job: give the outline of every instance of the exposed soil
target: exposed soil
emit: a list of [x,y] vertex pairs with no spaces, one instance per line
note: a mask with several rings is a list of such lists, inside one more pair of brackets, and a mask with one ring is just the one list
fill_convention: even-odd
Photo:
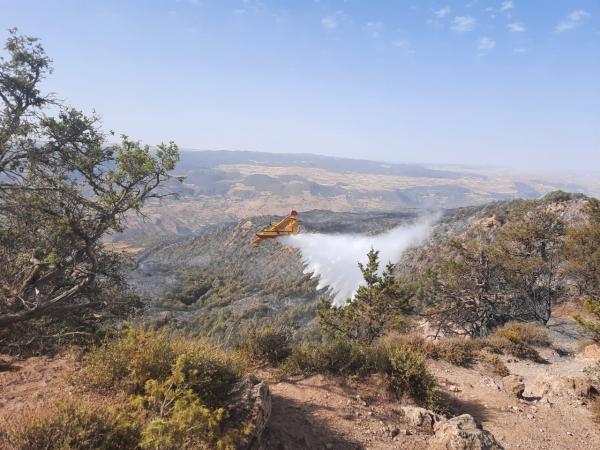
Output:
[[[583,369],[593,364],[600,356],[600,352],[590,351],[591,347],[578,354],[578,347],[585,339],[571,319],[558,317],[549,322],[549,332],[554,348],[538,350],[547,361],[545,365],[508,357],[503,358],[512,374],[523,376],[526,387],[525,398],[519,399],[502,389],[501,377],[488,375],[481,367],[461,368],[442,361],[431,362],[429,366],[441,385],[455,411],[470,414],[497,438],[506,448],[537,449],[583,449],[600,448],[600,427],[592,421],[585,401],[564,389],[542,398],[532,396],[530,391],[541,383],[557,384],[561,377],[581,377]],[[346,449],[350,448],[371,449],[426,449],[429,436],[421,430],[412,429],[402,418],[400,403],[389,398],[382,383],[375,378],[363,383],[347,383],[341,378],[315,376],[309,378],[270,383],[273,394],[273,414],[267,433],[269,448],[280,449]]]
[[32,357],[22,360],[0,355],[0,421],[12,418],[29,411],[38,410],[54,400],[68,396],[74,392],[74,388],[68,383],[66,379],[76,366],[74,359],[68,356],[62,356],[54,358],[42,357]]
[[404,449],[427,449],[427,435],[413,430],[412,433],[402,419],[401,404],[389,398],[380,380],[376,376],[362,383],[347,383],[341,378],[318,375],[308,378],[282,382],[271,382],[270,386],[273,394],[273,406],[271,418],[265,434],[265,449],[287,450],[298,449]]

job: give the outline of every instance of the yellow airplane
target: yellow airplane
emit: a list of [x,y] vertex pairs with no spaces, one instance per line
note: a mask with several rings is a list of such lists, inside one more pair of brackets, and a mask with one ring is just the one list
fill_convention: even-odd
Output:
[[280,221],[273,221],[270,226],[265,228],[258,232],[251,242],[252,246],[257,247],[263,240],[296,234],[298,233],[299,229],[298,225],[300,221],[297,218],[298,213],[293,209],[290,214]]

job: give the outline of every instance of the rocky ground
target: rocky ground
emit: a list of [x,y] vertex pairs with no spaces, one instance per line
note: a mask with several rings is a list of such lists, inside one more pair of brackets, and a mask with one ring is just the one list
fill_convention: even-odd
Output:
[[[494,437],[504,448],[539,449],[581,449],[600,448],[600,427],[592,421],[587,407],[591,391],[581,371],[600,359],[600,349],[594,345],[582,347],[583,338],[569,317],[557,317],[548,324],[554,348],[539,350],[548,363],[540,364],[503,357],[512,375],[506,378],[488,374],[477,365],[469,368],[457,367],[441,361],[430,362],[430,368],[456,411],[469,415],[491,434],[476,428],[475,422],[465,416],[449,421],[422,410],[396,401],[386,393],[382,380],[376,376],[363,380],[350,380],[322,375],[281,380],[273,370],[258,372],[258,377],[267,380],[271,394],[271,415],[262,440],[262,449],[416,449],[443,448],[452,440],[476,437],[474,442],[488,442],[488,448],[493,448]],[[72,389],[66,379],[76,368],[75,360],[67,356],[53,358],[30,358],[22,361],[3,358],[0,367],[0,424],[7,427],[21,414],[44,407],[56,398],[68,396]]]
[[[457,367],[442,361],[431,362],[430,367],[455,410],[471,415],[485,430],[489,430],[505,448],[538,449],[582,449],[600,448],[600,427],[592,421],[587,406],[590,394],[588,385],[584,380],[582,371],[600,358],[600,348],[593,345],[578,351],[585,337],[580,335],[573,321],[567,317],[556,317],[548,325],[554,348],[539,350],[548,363],[540,364],[503,357],[512,375],[506,378],[490,375],[477,366],[469,368]],[[270,385],[273,396],[273,408],[271,420],[266,432],[267,440],[273,449],[346,449],[350,448],[373,449],[432,449],[438,439],[431,426],[416,426],[409,411],[388,396],[381,382],[376,377],[364,382],[348,383],[340,378],[324,377],[320,375],[303,379],[279,381],[273,380]],[[520,399],[515,393],[520,383],[523,391]]]

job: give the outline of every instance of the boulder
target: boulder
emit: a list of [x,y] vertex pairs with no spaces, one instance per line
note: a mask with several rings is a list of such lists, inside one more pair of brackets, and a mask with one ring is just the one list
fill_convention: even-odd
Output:
[[252,424],[252,432],[247,442],[238,445],[237,450],[244,450],[258,448],[262,434],[265,429],[271,414],[271,410],[272,400],[270,391],[268,387],[265,383],[261,382],[253,375],[249,375],[242,378],[242,380],[235,386],[230,395],[231,400],[228,405],[229,419],[233,424]]
[[403,406],[402,409],[403,413],[410,425],[429,431],[433,431],[434,425],[438,422],[443,419],[441,416],[431,411],[424,408],[412,406]]
[[434,435],[429,444],[429,449],[434,450],[502,450],[503,446],[497,442],[494,436],[490,432],[483,429],[474,419],[470,414],[464,414],[453,418],[437,422],[434,426]]
[[524,382],[523,377],[516,375],[509,375],[502,378],[502,385],[505,391],[517,397],[517,398],[521,398],[525,390],[525,386]]
[[555,383],[557,382],[548,376],[541,379],[536,380],[533,384],[528,387],[527,392],[527,396],[541,399],[549,397],[555,394],[556,390]]

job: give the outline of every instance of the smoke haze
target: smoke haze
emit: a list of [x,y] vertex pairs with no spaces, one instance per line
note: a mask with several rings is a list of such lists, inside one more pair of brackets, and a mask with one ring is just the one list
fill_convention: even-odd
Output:
[[319,278],[319,288],[330,286],[334,293],[334,304],[338,306],[344,305],[347,299],[352,297],[363,280],[357,262],[367,262],[367,254],[371,248],[379,250],[380,272],[389,261],[396,262],[405,250],[414,245],[421,243],[428,237],[434,218],[430,218],[411,225],[397,227],[387,232],[374,236],[355,234],[325,234],[313,233],[301,234],[285,237],[283,243],[297,248],[301,251],[306,264],[305,273],[312,273]]

